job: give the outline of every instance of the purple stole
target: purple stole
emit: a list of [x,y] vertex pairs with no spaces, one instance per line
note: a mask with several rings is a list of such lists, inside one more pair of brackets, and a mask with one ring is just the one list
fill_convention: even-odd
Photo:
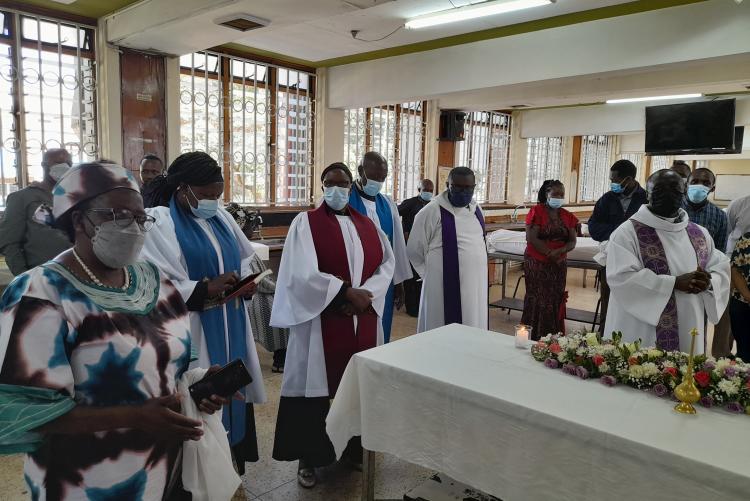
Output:
[[[664,248],[655,229],[631,219],[637,236],[641,258],[645,267],[658,275],[669,275],[670,271]],[[669,351],[680,350],[678,315],[674,290],[664,309],[656,326],[656,347],[662,350]],[[698,263],[702,269],[706,268],[709,258],[709,249],[704,235],[699,226],[689,221],[686,230],[696,254]]]
[[[455,217],[453,213],[440,206],[441,217],[443,274],[444,318],[445,325],[455,323],[462,324],[462,310],[458,252]],[[485,227],[485,222],[478,205],[475,213],[484,233]]]

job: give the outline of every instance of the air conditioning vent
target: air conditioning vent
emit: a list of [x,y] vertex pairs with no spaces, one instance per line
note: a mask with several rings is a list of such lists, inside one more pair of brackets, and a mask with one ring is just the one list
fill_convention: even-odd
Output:
[[215,20],[215,23],[232,29],[244,32],[264,27],[269,25],[270,21],[252,16],[241,14],[236,14]]

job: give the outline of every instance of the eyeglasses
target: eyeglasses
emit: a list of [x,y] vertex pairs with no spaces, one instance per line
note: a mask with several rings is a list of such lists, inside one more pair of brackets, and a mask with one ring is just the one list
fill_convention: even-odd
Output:
[[144,231],[149,231],[155,222],[155,218],[145,214],[135,214],[131,211],[127,209],[101,208],[95,208],[93,209],[89,209],[85,212],[98,214],[100,218],[114,221],[117,226],[123,228],[129,227],[134,221]]

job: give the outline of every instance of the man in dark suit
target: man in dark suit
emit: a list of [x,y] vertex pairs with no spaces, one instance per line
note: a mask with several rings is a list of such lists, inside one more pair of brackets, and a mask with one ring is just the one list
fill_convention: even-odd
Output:
[[[606,193],[597,201],[592,215],[588,221],[588,227],[589,233],[593,239],[599,242],[604,242],[608,241],[612,232],[640,209],[641,205],[648,203],[646,191],[639,184],[636,179],[637,171],[636,167],[632,162],[623,159],[615,162],[610,169],[611,190]],[[606,270],[602,269],[600,276],[600,291],[601,295],[600,324],[599,331],[604,334],[603,330],[606,318],[610,290],[606,278]]]
[[[425,179],[420,182],[418,189],[419,192],[417,196],[407,199],[399,205],[398,210],[401,217],[404,235],[407,242],[417,213],[432,199],[434,192],[434,184],[430,179]],[[421,280],[413,269],[413,277],[405,282],[405,305],[407,314],[417,318],[418,314],[421,290]]]

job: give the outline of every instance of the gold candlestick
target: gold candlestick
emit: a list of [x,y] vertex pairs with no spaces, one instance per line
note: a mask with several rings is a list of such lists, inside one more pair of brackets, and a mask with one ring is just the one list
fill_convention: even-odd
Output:
[[686,414],[696,414],[696,410],[693,404],[699,401],[701,397],[700,392],[696,386],[693,375],[695,340],[698,334],[698,330],[694,328],[691,332],[691,343],[687,371],[683,379],[682,383],[677,386],[674,391],[675,396],[681,401],[675,407],[675,411]]

